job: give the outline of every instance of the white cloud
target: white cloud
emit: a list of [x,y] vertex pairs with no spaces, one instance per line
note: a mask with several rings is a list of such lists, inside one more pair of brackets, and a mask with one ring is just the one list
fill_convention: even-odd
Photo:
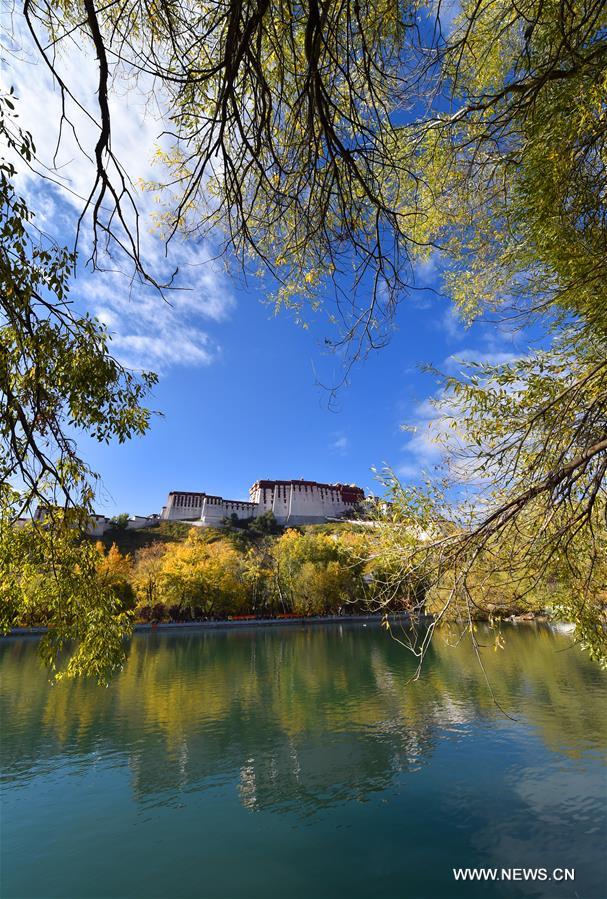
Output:
[[442,450],[438,443],[438,438],[442,435],[441,422],[430,398],[415,406],[411,421],[407,423],[406,430],[409,435],[403,447],[404,459],[397,469],[398,474],[405,479],[418,481],[431,474],[441,462],[443,454]]
[[442,277],[444,269],[444,261],[440,256],[438,251],[434,250],[426,257],[415,259],[413,265],[413,273],[416,286],[420,289],[436,288]]
[[461,340],[465,336],[467,328],[459,314],[456,306],[450,301],[448,305],[439,321],[439,327],[451,341]]
[[208,343],[208,337],[202,332],[194,332],[173,328],[171,334],[173,339],[169,342],[165,337],[154,337],[141,334],[115,334],[112,340],[112,346],[117,350],[116,355],[121,357],[125,365],[131,368],[143,368],[162,371],[169,366],[179,364],[192,365],[209,364],[214,358],[214,353],[203,346]]
[[417,309],[430,309],[438,297],[442,296],[442,279],[445,266],[445,261],[436,250],[433,250],[428,257],[413,259],[413,283],[410,289],[409,302]]
[[411,436],[403,446],[403,458],[396,471],[400,477],[417,483],[438,475],[444,476],[457,485],[461,500],[469,499],[484,482],[479,473],[474,453],[465,441],[465,411],[455,399],[441,390],[415,408],[410,429]]
[[[414,408],[410,419],[403,428],[410,434],[403,447],[403,458],[396,471],[404,480],[419,481],[441,469],[461,485],[465,484],[473,488],[482,484],[475,461],[475,453],[465,442],[466,409],[458,406],[456,399],[440,388],[433,396],[429,397]],[[522,353],[476,349],[464,349],[446,358],[441,369],[447,374],[465,374],[465,362],[482,363],[495,366],[509,364],[522,357]]]
[[403,463],[396,470],[397,475],[402,479],[406,481],[418,481],[420,477],[420,467],[414,463]]
[[[161,174],[152,159],[164,127],[161,97],[142,81],[136,86],[115,67],[111,102],[113,151],[128,174],[140,216],[140,244],[147,267],[160,283],[167,280],[178,269],[173,288],[165,292],[165,297],[133,280],[128,259],[100,259],[106,271],[92,273],[84,265],[91,249],[90,217],[85,220],[79,244],[79,273],[71,292],[75,300],[102,320],[112,335],[114,351],[123,363],[136,368],[151,367],[161,371],[172,365],[207,365],[217,356],[218,347],[207,331],[210,324],[225,321],[236,304],[226,272],[215,258],[214,248],[205,240],[172,240],[168,252],[153,225],[153,216],[158,208],[151,193],[140,189],[139,183],[157,180]],[[94,184],[95,172],[91,161],[98,136],[96,90],[97,59],[78,32],[57,57],[56,63],[66,82],[77,90],[77,100],[91,116],[68,100],[67,111],[75,129],[64,122],[57,154],[61,108],[60,92],[16,14],[15,55],[9,55],[4,78],[15,86],[20,125],[31,131],[36,145],[40,171],[46,170],[54,184],[34,172],[21,171],[20,188],[36,213],[36,224],[58,241],[69,245],[74,238],[76,221]]]
[[348,450],[349,450],[350,444],[348,437],[342,434],[336,434],[334,439],[330,445],[331,450],[335,453],[342,455],[346,455]]
[[521,354],[510,352],[496,352],[467,349],[460,351],[449,356],[443,364],[444,371],[450,374],[461,371],[469,363],[485,364],[492,366],[497,366],[513,362],[520,358]]

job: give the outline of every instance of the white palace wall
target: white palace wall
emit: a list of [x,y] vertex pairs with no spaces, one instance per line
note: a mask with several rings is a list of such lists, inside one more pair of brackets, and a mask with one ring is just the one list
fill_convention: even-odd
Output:
[[161,519],[187,521],[200,526],[220,526],[225,518],[234,514],[240,519],[256,517],[268,511],[273,513],[278,523],[295,525],[317,523],[349,514],[364,498],[364,491],[354,485],[328,484],[302,480],[280,481],[261,480],[250,487],[250,501],[229,500],[204,493],[171,492],[161,514]]

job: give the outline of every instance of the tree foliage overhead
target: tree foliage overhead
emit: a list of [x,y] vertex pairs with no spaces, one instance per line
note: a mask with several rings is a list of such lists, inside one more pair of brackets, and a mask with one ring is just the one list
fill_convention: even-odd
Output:
[[[574,310],[596,308],[593,298],[579,298],[579,265],[584,268],[591,292],[605,271],[589,268],[590,256],[604,255],[603,179],[606,12],[601,0],[570,4],[562,0],[486,0],[464,4],[447,35],[440,26],[445,5],[416,1],[398,3],[332,2],[170,2],[153,6],[134,0],[100,5],[90,1],[72,3],[27,3],[26,19],[67,100],[75,87],[63,79],[55,51],[77,31],[92,43],[98,62],[99,137],[95,149],[96,176],[89,200],[96,237],[112,237],[134,257],[139,272],[147,272],[130,214],[136,203],[111,145],[112,123],[108,98],[119,79],[138,77],[144,90],[152,81],[163,93],[171,148],[164,154],[173,177],[162,185],[165,233],[223,233],[226,247],[246,267],[250,255],[276,276],[279,303],[316,307],[333,281],[335,303],[330,307],[353,354],[383,341],[398,300],[412,282],[411,261],[439,243],[461,257],[467,306],[512,294],[512,278],[565,304],[575,296]],[[537,275],[548,267],[550,276],[540,288]],[[514,232],[512,201],[520,212]],[[554,269],[557,246],[562,256]]]
[[327,279],[334,281],[336,306],[331,310],[341,324],[343,341],[357,340],[359,349],[382,342],[401,291],[411,278],[410,255],[416,245],[418,176],[398,149],[402,137],[398,125],[403,113],[417,100],[414,41],[407,34],[419,32],[417,4],[353,2],[327,3],[311,2],[170,2],[152,6],[132,0],[100,6],[91,1],[67,4],[27,3],[25,17],[67,100],[76,86],[64,82],[54,48],[76,29],[93,43],[99,66],[99,136],[95,149],[96,178],[88,200],[96,241],[108,237],[131,255],[140,274],[147,275],[146,261],[141,258],[138,225],[131,225],[135,201],[111,145],[112,123],[108,98],[115,79],[136,77],[145,89],[151,79],[163,92],[170,149],[162,155],[172,177],[158,186],[165,211],[161,222],[169,239],[178,229],[191,236],[223,234],[224,246],[246,269],[252,260],[275,276],[278,305],[316,307]]

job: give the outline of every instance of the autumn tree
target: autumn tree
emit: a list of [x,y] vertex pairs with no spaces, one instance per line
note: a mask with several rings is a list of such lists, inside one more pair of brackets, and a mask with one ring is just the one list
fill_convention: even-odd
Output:
[[216,616],[223,617],[229,613],[236,613],[242,609],[245,598],[245,589],[242,574],[242,558],[227,540],[209,540],[201,529],[192,528],[185,542],[168,545],[162,561],[161,575],[163,595],[168,602],[176,605],[189,612],[191,618]]
[[151,609],[161,600],[161,579],[164,556],[167,548],[161,543],[154,543],[142,548],[136,553],[133,564],[132,585],[139,604]]
[[106,552],[101,542],[97,542],[96,546],[100,556],[97,566],[97,571],[99,582],[113,591],[120,600],[125,611],[133,609],[135,604],[135,592],[132,585],[133,566],[130,554],[122,554],[114,542]]

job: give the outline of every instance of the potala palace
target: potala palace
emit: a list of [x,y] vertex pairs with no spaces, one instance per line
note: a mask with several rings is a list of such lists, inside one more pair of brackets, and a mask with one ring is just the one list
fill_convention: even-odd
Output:
[[[161,520],[179,521],[202,527],[221,527],[225,521],[235,515],[239,519],[251,519],[271,511],[280,525],[299,525],[323,523],[332,520],[351,517],[365,498],[364,490],[353,484],[336,483],[332,484],[300,479],[296,480],[260,480],[255,482],[249,491],[249,500],[233,500],[201,492],[171,491],[160,515],[130,515],[123,526],[127,530],[154,527]],[[86,532],[93,537],[101,536],[114,527],[113,520],[102,514],[91,514]],[[34,513],[34,520],[42,520],[46,513],[39,509]],[[20,526],[27,524],[30,519],[22,518],[16,523]]]
[[322,523],[331,519],[348,517],[365,498],[364,490],[355,485],[322,483],[303,480],[260,480],[255,482],[249,491],[249,501],[231,500],[201,492],[171,491],[161,514],[162,519],[189,522],[199,526],[221,526],[224,520],[234,515],[240,519],[254,518],[271,511],[280,525],[296,525]]

